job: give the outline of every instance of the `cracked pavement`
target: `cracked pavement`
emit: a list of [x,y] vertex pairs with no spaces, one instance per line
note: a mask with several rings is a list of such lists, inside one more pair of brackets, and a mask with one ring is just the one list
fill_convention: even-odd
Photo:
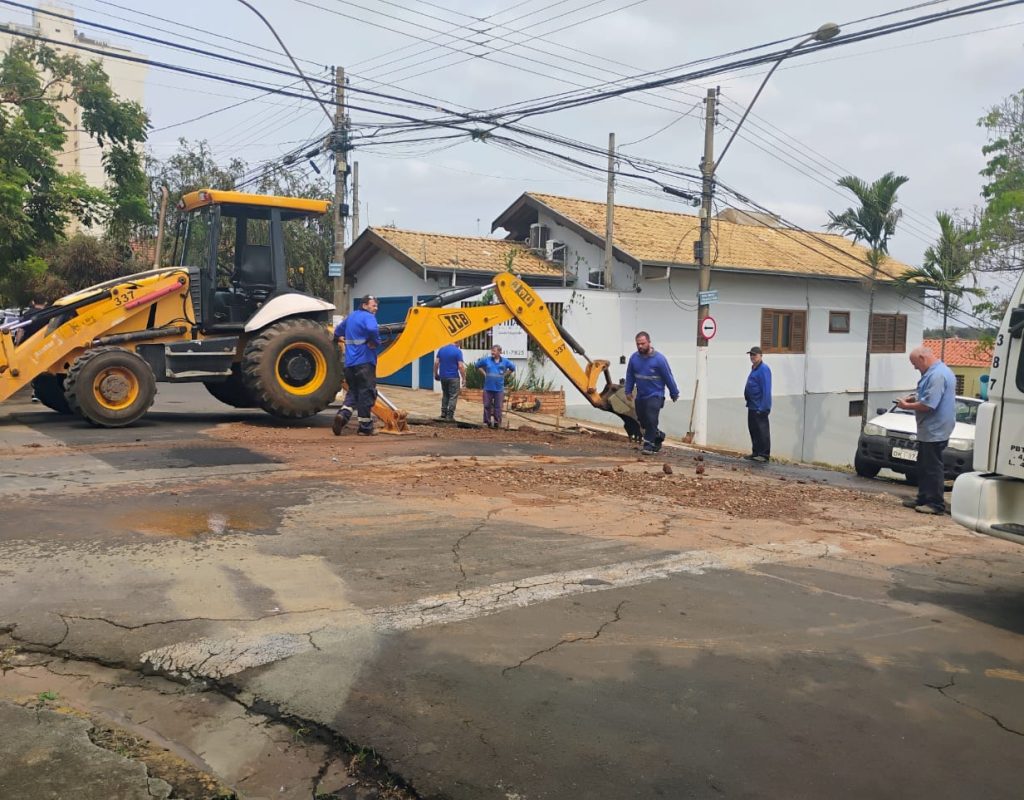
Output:
[[[332,437],[328,417],[276,428],[256,413],[225,411],[194,387],[163,387],[153,421],[132,430],[96,431],[26,405],[0,417],[0,448],[9,458],[0,570],[0,628],[8,644],[90,678],[108,711],[142,691],[187,691],[230,699],[196,726],[229,732],[259,712],[350,744],[386,770],[375,788],[406,781],[419,796],[443,798],[792,797],[1019,797],[1024,708],[1024,548],[969,534],[947,520],[925,520],[898,507],[903,487],[792,467],[753,470],[716,456],[703,461],[706,474],[695,479],[691,451],[666,448],[660,461],[641,463],[621,440],[414,426],[416,437]],[[243,796],[258,796],[273,777],[250,769],[253,753],[240,735],[218,739],[213,771]],[[318,752],[295,782],[308,797],[312,779],[332,773],[331,759]],[[128,670],[142,683],[129,689],[103,689],[102,670]],[[48,662],[41,673],[7,672],[0,682],[58,680]],[[155,714],[147,704],[133,719],[146,728]],[[186,402],[202,409],[196,417],[174,413]]]

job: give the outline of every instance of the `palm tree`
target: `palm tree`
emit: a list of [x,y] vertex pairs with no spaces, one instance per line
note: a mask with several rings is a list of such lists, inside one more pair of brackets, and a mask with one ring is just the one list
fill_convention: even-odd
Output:
[[888,244],[902,215],[902,211],[895,207],[897,190],[910,179],[889,172],[870,184],[854,176],[846,176],[839,179],[836,184],[852,192],[860,203],[860,208],[851,207],[840,213],[828,212],[830,221],[826,226],[828,230],[838,231],[852,237],[855,243],[863,240],[869,247],[867,262],[871,269],[868,314],[869,325],[866,345],[862,415],[862,429],[867,420],[871,342],[871,324],[878,271],[888,253]]
[[974,231],[970,226],[957,223],[948,213],[939,212],[935,215],[941,230],[939,240],[925,250],[922,266],[904,273],[900,278],[901,283],[934,291],[940,296],[943,321],[940,358],[944,361],[949,311],[958,309],[960,301],[966,293],[979,298],[985,293],[977,287],[965,286],[964,282],[974,274],[973,251],[972,243]]

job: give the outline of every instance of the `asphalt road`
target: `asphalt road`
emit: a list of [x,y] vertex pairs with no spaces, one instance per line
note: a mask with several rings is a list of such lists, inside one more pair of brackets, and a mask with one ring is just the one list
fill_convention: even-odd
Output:
[[[433,440],[425,430],[403,439],[331,440],[328,415],[292,427],[323,432],[323,458],[295,457],[217,431],[273,429],[264,414],[226,409],[194,387],[163,387],[153,413],[132,429],[97,430],[18,400],[1,407],[0,621],[20,645],[221,687],[266,711],[320,724],[375,752],[423,797],[516,798],[1018,798],[1024,777],[1024,548],[968,534],[946,519],[929,528],[909,512],[905,537],[841,525],[738,519],[723,528],[721,515],[660,515],[661,537],[623,536],[660,505],[657,493],[630,503],[566,491],[558,503],[486,482],[483,494],[417,495],[409,463],[447,458],[572,460],[571,469],[610,463],[568,442]],[[768,465],[762,475],[876,493],[909,494],[904,485],[800,467]],[[374,459],[394,466],[394,486],[380,468],[369,485],[360,466]],[[691,463],[690,451],[672,451],[663,460],[681,470]],[[708,455],[708,464],[729,469],[729,459]]]

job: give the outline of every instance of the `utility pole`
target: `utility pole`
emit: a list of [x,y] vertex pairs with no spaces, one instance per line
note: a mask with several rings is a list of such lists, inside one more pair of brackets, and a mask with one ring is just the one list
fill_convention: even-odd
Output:
[[[711,286],[712,254],[711,219],[713,205],[715,164],[714,155],[714,132],[717,102],[717,89],[709,89],[706,95],[704,156],[701,164],[702,182],[700,225],[700,237],[697,260],[700,265],[699,282],[699,292],[707,292]],[[698,324],[696,334],[696,381],[693,420],[694,442],[699,445],[707,444],[708,412],[708,340],[701,334],[701,322],[710,315],[710,305],[702,302],[698,309]]]
[[604,278],[603,283],[606,290],[613,289],[614,247],[613,243],[614,235],[614,203],[615,149],[615,135],[613,131],[609,134],[608,157],[607,193],[606,221],[605,242],[603,272]]
[[333,276],[333,301],[338,315],[348,315],[350,306],[344,274],[346,224],[349,210],[347,204],[347,176],[348,122],[344,106],[344,90],[345,78],[344,67],[335,67],[335,110],[332,146],[335,158],[335,187],[333,208],[334,238],[332,258],[336,270],[340,270],[340,275]]
[[355,241],[361,231],[359,205],[359,161],[353,163],[352,175],[353,179],[352,184],[352,207],[351,211],[352,223],[352,240]]

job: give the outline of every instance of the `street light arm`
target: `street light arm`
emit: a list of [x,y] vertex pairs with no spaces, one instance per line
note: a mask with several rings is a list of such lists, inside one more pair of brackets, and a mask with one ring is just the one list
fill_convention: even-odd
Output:
[[773,65],[762,81],[750,103],[748,105],[721,152],[713,165],[712,173],[717,169],[754,105],[774,72],[789,55],[808,42],[816,38],[812,35],[801,41],[783,53]]
[[333,126],[335,122],[333,115],[324,102],[320,97],[288,49],[284,42],[264,15],[247,0],[237,0],[242,4],[248,8],[256,14],[271,32],[293,65],[296,71],[301,77]]

